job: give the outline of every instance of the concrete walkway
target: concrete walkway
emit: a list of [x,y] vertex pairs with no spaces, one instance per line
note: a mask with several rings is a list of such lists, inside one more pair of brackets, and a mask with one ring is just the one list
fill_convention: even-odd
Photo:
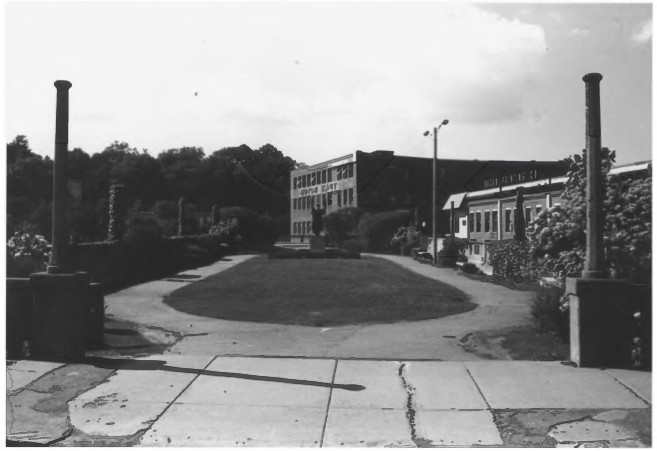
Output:
[[[412,447],[443,446],[576,447],[580,446],[645,447],[651,445],[651,374],[646,372],[573,368],[557,362],[484,361],[458,347],[458,338],[471,331],[496,329],[529,321],[528,294],[456,276],[453,271],[429,267],[403,257],[384,256],[389,260],[462,289],[480,306],[473,311],[441,319],[398,324],[343,327],[327,329],[227,321],[193,316],[176,311],[161,302],[166,294],[191,281],[183,276],[139,285],[106,297],[108,320],[133,322],[146,339],[171,345],[165,354],[136,358],[104,353],[113,357],[90,357],[79,363],[23,361],[7,363],[7,439],[9,445],[108,446],[161,446]],[[212,265],[185,272],[188,276],[206,277],[245,261],[251,256],[233,256]]]
[[[330,357],[345,358],[410,359],[445,360],[454,361],[479,359],[459,345],[459,339],[472,332],[529,324],[530,293],[511,290],[497,285],[478,282],[458,275],[451,269],[436,268],[416,262],[408,257],[364,255],[364,258],[384,258],[418,273],[454,286],[467,293],[479,307],[469,312],[439,319],[389,324],[343,326],[329,328],[231,321],[195,316],[177,311],[162,302],[164,296],[186,284],[200,279],[170,281],[158,280],[129,288],[105,297],[106,313],[115,319],[139,323],[141,332],[150,339],[158,340],[168,333],[170,337],[177,337],[177,343],[168,350],[172,354]],[[206,267],[185,271],[185,274],[203,278],[230,268],[252,257],[238,254]]]
[[495,361],[457,362],[397,361],[165,355],[126,361],[109,359],[80,364],[21,361],[8,366],[7,437],[11,442],[73,446],[215,446],[358,447],[495,446],[529,447],[548,446],[584,446],[627,447],[650,446],[650,373],[614,370],[578,369],[552,362],[517,362]]

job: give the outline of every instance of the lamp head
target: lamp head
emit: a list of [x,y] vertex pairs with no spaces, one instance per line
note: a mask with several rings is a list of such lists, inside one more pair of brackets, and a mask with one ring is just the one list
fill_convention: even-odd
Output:
[[423,134],[424,137],[425,135],[425,137],[429,135],[430,133],[429,131],[425,131]]
[[450,121],[446,119],[442,121],[442,125],[447,125],[449,122]]

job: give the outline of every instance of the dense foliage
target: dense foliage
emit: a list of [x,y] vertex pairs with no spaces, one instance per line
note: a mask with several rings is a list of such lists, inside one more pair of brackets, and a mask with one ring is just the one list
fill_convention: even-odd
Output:
[[345,241],[350,236],[354,234],[357,229],[358,223],[363,213],[360,209],[353,207],[346,207],[329,214],[324,217],[324,225],[325,231],[330,240],[334,242],[338,247],[342,247]]
[[[605,262],[612,278],[625,278],[637,282],[650,282],[652,203],[652,177],[633,179],[623,175],[610,176],[609,171],[615,159],[615,152],[604,148],[602,162],[604,200],[603,205],[605,221],[604,228]],[[568,178],[562,197],[566,202],[564,208],[557,206],[540,213],[534,222],[530,237],[532,247],[533,271],[535,275],[550,276],[560,279],[581,276],[586,254],[586,150],[582,155],[575,155],[565,160],[569,167]]]
[[[562,280],[567,277],[581,277],[586,255],[586,150],[582,155],[575,155],[564,160],[568,168],[567,179],[562,196],[566,205],[552,207],[539,213],[528,229],[529,241],[503,241],[490,244],[490,260],[494,274],[510,279],[520,277],[533,280],[542,277],[550,277]],[[615,153],[605,148],[602,152],[603,191],[605,263],[612,278],[626,278],[633,282],[649,282],[651,277],[651,239],[652,177],[633,178],[622,174],[611,176],[609,171],[615,160]]]
[[50,256],[51,249],[50,245],[43,236],[24,233],[16,233],[8,240],[6,249],[7,265],[7,276],[12,277],[25,277],[31,273],[45,270]]
[[407,210],[390,211],[375,213],[365,213],[359,222],[358,227],[359,234],[365,246],[365,250],[372,252],[385,252],[389,251],[390,241],[398,229],[402,226],[409,223],[410,219],[410,212]]
[[531,260],[530,255],[531,244],[526,241],[513,240],[503,240],[491,242],[488,249],[489,255],[489,262],[493,269],[493,275],[502,277],[506,280],[516,280],[526,277]]
[[393,252],[403,255],[410,255],[412,249],[420,245],[421,237],[420,231],[412,225],[407,226],[402,226],[397,230],[390,243],[391,248]]
[[[124,142],[115,141],[101,151],[90,155],[78,148],[71,150],[68,155],[69,182],[78,187],[77,194],[69,202],[69,222],[72,231],[84,242],[106,240],[110,226],[109,201],[111,185],[122,184],[121,201],[126,210],[154,215],[166,235],[174,235],[177,231],[177,201],[183,196],[186,200],[185,218],[194,219],[194,212],[209,213],[213,205],[221,207],[238,206],[250,209],[273,218],[277,233],[288,234],[289,214],[289,172],[296,163],[269,143],[255,150],[245,145],[218,150],[206,156],[202,148],[188,147],[167,150],[154,157],[145,149],[139,150]],[[7,145],[7,216],[8,236],[17,231],[42,235],[50,240],[51,218],[53,162],[33,152],[25,136],[18,136]],[[185,233],[200,233],[191,224],[185,224]],[[115,229],[118,224],[111,224],[111,230]],[[171,215],[171,202],[175,213]]]

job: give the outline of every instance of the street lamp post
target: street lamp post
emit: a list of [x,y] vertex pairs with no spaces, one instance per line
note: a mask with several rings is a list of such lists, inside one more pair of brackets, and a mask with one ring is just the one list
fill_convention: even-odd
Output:
[[449,122],[446,118],[436,128],[435,126],[433,131],[434,143],[433,166],[432,198],[432,217],[433,215],[432,224],[432,253],[433,263],[437,262],[437,235],[436,231],[437,215],[436,202],[437,172],[437,159],[438,137],[438,132],[443,125],[447,125]]

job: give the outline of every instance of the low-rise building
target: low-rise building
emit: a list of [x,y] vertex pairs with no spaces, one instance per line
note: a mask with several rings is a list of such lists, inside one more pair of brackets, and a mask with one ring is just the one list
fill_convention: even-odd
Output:
[[[395,155],[393,151],[380,151],[368,152],[357,151],[350,154],[307,167],[293,170],[291,174],[290,199],[290,233],[292,242],[304,242],[311,235],[312,209],[325,209],[325,215],[346,207],[357,207],[366,212],[377,212],[404,209],[412,212],[416,224],[426,231],[431,231],[432,209],[433,159]],[[514,182],[559,176],[564,173],[562,163],[555,161],[491,161],[438,159],[436,165],[436,203],[438,211],[452,193],[495,187]],[[450,232],[450,214],[440,211],[436,222],[438,234],[444,235]]]
[[[531,223],[541,211],[564,203],[561,197],[567,179],[566,175],[510,184],[499,183],[498,187],[452,194],[443,205],[443,211],[449,211],[454,218],[454,236],[469,239],[468,248],[466,252],[469,261],[488,271],[489,245],[493,241],[513,238],[515,233],[514,214],[518,190],[522,189],[525,224],[529,227]],[[644,177],[651,172],[651,162],[640,162],[627,165],[615,167],[610,170],[610,175],[621,176],[631,178]]]

